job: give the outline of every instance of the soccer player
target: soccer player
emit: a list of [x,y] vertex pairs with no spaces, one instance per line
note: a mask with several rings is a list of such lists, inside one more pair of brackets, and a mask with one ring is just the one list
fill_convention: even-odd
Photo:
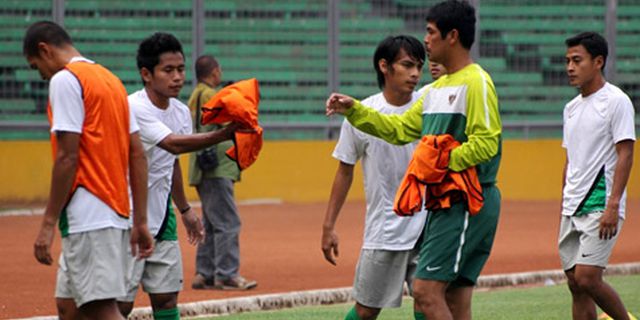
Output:
[[236,127],[234,123],[221,130],[204,133],[192,134],[192,121],[189,108],[177,99],[185,79],[185,61],[181,44],[173,35],[165,33],[156,33],[140,42],[137,54],[137,65],[144,84],[144,88],[129,95],[129,103],[133,110],[140,129],[140,133],[149,165],[148,200],[149,229],[155,237],[156,245],[152,255],[146,259],[130,260],[127,295],[119,298],[121,311],[127,316],[130,312],[140,283],[149,295],[155,319],[179,319],[179,311],[177,307],[178,292],[182,289],[183,276],[182,263],[176,228],[176,218],[171,205],[171,197],[175,203],[187,231],[189,244],[199,243],[204,238],[204,230],[201,221],[189,205],[184,192],[179,160],[177,154],[198,150],[231,138]]
[[566,69],[570,84],[580,89],[580,94],[565,106],[563,116],[563,146],[566,150],[567,158],[564,170],[562,213],[559,237],[559,252],[573,300],[573,319],[596,319],[596,304],[613,319],[629,319],[623,303],[613,288],[603,281],[602,276],[625,219],[626,186],[632,165],[635,137],[634,109],[629,97],[617,87],[607,82],[602,73],[606,63],[608,48],[606,40],[597,33],[584,32],[566,40]]
[[428,68],[433,79],[434,80],[436,80],[443,76],[443,75],[447,73],[445,68],[442,64],[435,62],[429,61],[428,66]]
[[[130,243],[130,252],[141,257],[148,256],[153,248],[153,242],[146,223],[146,198],[147,166],[135,121],[128,104],[126,91],[120,80],[105,68],[82,56],[75,48],[67,32],[56,23],[40,20],[29,27],[24,38],[23,53],[32,69],[37,69],[44,80],[49,80],[49,112],[54,159],[50,192],[41,227],[34,245],[36,260],[50,266],[53,261],[50,252],[55,226],[58,222],[62,238],[62,252],[60,256],[55,294],[60,319],[121,319],[115,299],[125,293],[125,282],[127,243]],[[133,199],[133,228],[129,224],[130,206],[128,192],[128,181],[130,181]]]
[[[344,319],[375,319],[383,307],[400,307],[405,281],[410,287],[417,260],[416,244],[422,231],[426,217],[426,210],[412,218],[400,217],[393,212],[393,203],[396,191],[413,153],[415,143],[400,146],[396,146],[357,130],[346,119],[342,125],[340,136],[333,155],[339,162],[323,224],[322,250],[327,261],[335,265],[339,242],[335,229],[335,224],[352,183],[354,166],[362,158],[367,205],[363,244],[355,275],[353,295],[356,303]],[[401,35],[385,38],[378,46],[374,54],[373,63],[381,92],[367,98],[362,102],[385,114],[402,114],[419,99],[420,94],[414,91],[421,77],[426,53],[421,42],[413,37]]]
[[427,18],[427,32],[424,39],[429,59],[445,66],[447,74],[436,81],[426,90],[420,100],[402,115],[384,115],[343,94],[334,93],[327,99],[326,114],[343,113],[354,127],[395,144],[409,143],[425,135],[449,134],[462,144],[451,151],[448,169],[454,171],[461,171],[472,167],[476,168],[484,199],[483,207],[477,215],[470,216],[464,202],[453,199],[450,208],[433,210],[429,213],[424,232],[413,288],[414,299],[428,320],[449,319],[470,319],[473,287],[490,253],[496,231],[500,207],[500,193],[495,185],[497,172],[501,156],[501,125],[495,88],[489,74],[473,62],[469,51],[474,41],[475,25],[475,10],[468,2],[452,0],[439,3],[430,8]]

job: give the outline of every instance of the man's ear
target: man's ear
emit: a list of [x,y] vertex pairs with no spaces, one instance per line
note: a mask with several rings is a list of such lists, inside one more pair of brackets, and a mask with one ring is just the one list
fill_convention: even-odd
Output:
[[47,60],[52,59],[53,55],[53,48],[48,44],[44,42],[39,42],[37,45],[39,57]]
[[381,71],[383,74],[387,74],[389,71],[389,66],[387,61],[385,60],[387,59],[380,59],[378,62],[378,66]]
[[602,55],[600,55],[596,57],[595,56],[594,63],[597,68],[598,69],[602,70],[602,66],[603,67],[605,63],[604,58]]
[[153,75],[151,71],[144,67],[143,66],[140,70],[140,74],[143,81],[143,82],[148,83],[146,82],[151,82]]
[[451,46],[455,45],[456,42],[459,42],[459,33],[457,29],[454,29],[450,30],[446,37],[447,41]]

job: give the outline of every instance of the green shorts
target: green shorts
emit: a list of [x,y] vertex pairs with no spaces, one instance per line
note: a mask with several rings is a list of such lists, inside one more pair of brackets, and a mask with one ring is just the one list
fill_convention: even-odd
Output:
[[501,198],[499,190],[495,185],[483,186],[484,203],[480,212],[474,216],[470,216],[464,202],[455,203],[448,209],[429,212],[419,255],[420,259],[415,274],[416,279],[444,281],[456,286],[472,286],[476,283],[477,279],[489,256],[497,228]]

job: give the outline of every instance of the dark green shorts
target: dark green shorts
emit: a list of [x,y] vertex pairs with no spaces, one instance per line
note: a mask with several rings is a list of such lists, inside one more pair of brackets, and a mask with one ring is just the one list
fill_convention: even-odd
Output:
[[474,285],[489,256],[496,231],[499,216],[501,196],[498,188],[494,185],[483,186],[484,204],[480,212],[474,216],[469,215],[464,201],[453,204],[451,208],[443,210],[429,212],[421,245],[420,258],[416,271],[416,279],[446,281],[455,286],[470,286]]

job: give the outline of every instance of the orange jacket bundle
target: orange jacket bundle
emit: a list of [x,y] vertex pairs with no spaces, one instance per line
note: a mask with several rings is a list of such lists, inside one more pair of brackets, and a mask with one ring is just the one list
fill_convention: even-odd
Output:
[[398,189],[394,204],[394,211],[400,216],[412,215],[422,209],[423,201],[425,209],[432,210],[446,209],[451,207],[451,203],[460,200],[466,201],[469,213],[473,215],[477,214],[483,206],[483,200],[482,190],[478,178],[475,167],[471,167],[459,172],[454,172],[448,168],[450,151],[461,144],[450,135],[446,134],[443,135],[428,135],[423,137],[415,150],[404,177]]
[[239,81],[222,89],[206,103],[202,108],[202,118],[201,123],[205,125],[214,123],[221,124],[232,121],[242,123],[246,128],[252,128],[248,131],[236,131],[234,138],[234,146],[228,149],[226,153],[232,160],[236,161],[240,170],[244,170],[255,162],[262,147],[263,138],[262,137],[263,130],[258,123],[258,108],[260,97],[257,79],[253,78],[251,79]]

